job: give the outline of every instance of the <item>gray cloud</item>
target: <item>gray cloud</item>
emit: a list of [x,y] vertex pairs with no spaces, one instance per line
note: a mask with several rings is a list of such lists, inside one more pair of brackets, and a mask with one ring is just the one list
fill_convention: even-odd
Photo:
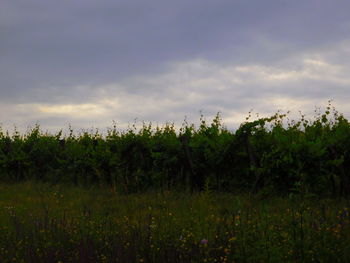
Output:
[[[81,128],[97,127],[102,128],[111,126],[112,120],[116,121],[121,128],[125,128],[137,118],[140,124],[142,120],[160,124],[170,121],[180,125],[187,115],[190,121],[198,122],[200,109],[209,119],[214,117],[217,112],[221,112],[225,123],[231,128],[238,127],[250,110],[265,115],[272,115],[278,110],[293,110],[296,117],[300,109],[312,117],[315,106],[326,106],[328,100],[333,99],[336,106],[343,112],[349,115],[350,109],[347,102],[350,98],[348,90],[350,79],[347,74],[350,69],[348,65],[331,63],[334,54],[320,50],[294,59],[294,68],[288,63],[281,63],[277,66],[267,64],[231,65],[224,65],[201,59],[174,63],[168,67],[168,71],[157,74],[146,74],[133,76],[120,81],[101,85],[81,86],[71,87],[69,94],[95,94],[91,97],[81,100],[48,100],[48,102],[27,103],[14,105],[7,111],[15,116],[14,120],[30,120],[33,124],[37,119],[44,126],[56,130],[63,127],[67,127],[69,123]],[[345,57],[349,55],[349,51],[340,44],[332,47]],[[7,117],[2,113],[2,119]]]
[[51,128],[73,123],[78,127],[106,126],[114,119],[123,126],[137,118],[158,122],[182,120],[185,115],[197,115],[200,109],[211,116],[220,110],[234,126],[229,115],[239,117],[253,107],[263,112],[274,111],[278,104],[289,103],[303,107],[309,104],[322,104],[329,98],[334,98],[341,104],[348,96],[349,80],[347,76],[350,66],[349,59],[350,20],[348,13],[350,2],[318,0],[302,1],[258,0],[151,1],[79,0],[75,1],[3,0],[0,11],[0,76],[1,107],[4,111],[0,116],[4,124],[9,125],[13,123],[24,126],[37,121]]

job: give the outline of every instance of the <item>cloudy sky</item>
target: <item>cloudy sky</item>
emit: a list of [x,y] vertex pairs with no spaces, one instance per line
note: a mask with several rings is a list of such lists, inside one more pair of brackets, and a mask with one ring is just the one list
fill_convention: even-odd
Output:
[[3,128],[12,130],[14,124],[21,129],[39,123],[44,130],[56,131],[71,124],[75,129],[111,127],[114,120],[122,129],[136,120],[162,124],[168,121],[180,124],[185,117],[191,122],[198,120],[201,112],[209,119],[220,111],[225,124],[230,128],[235,128],[242,122],[251,109],[263,116],[271,114],[279,110],[308,113],[312,114],[316,107],[326,107],[328,99],[333,99],[333,105],[346,116],[350,116],[350,0],[178,0],[174,1],[156,0],[1,0],[0,20],[0,120]]

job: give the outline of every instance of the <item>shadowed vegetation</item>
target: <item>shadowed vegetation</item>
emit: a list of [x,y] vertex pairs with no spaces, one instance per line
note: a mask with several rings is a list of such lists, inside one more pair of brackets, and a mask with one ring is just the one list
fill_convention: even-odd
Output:
[[212,192],[208,190],[194,194],[164,192],[121,195],[105,189],[90,189],[74,187],[53,186],[35,183],[22,183],[14,185],[0,185],[1,197],[0,204],[0,262],[50,263],[65,262],[195,262],[350,262],[350,202],[311,198],[301,194],[294,194],[286,198],[271,198],[262,200],[259,196],[238,195]]
[[302,114],[300,121],[290,120],[287,114],[277,113],[270,117],[251,121],[249,117],[236,131],[230,131],[222,125],[218,114],[209,125],[201,115],[199,128],[186,123],[178,130],[171,124],[154,128],[150,125],[145,125],[140,129],[132,127],[125,131],[118,131],[115,126],[104,135],[97,132],[82,132],[78,135],[71,130],[69,135],[43,133],[38,125],[25,134],[0,132],[0,262],[47,263],[79,262],[83,263],[102,262],[300,262],[350,262],[350,151],[350,123],[329,104],[323,113],[317,112],[313,120],[308,120]]
[[247,191],[251,192],[268,191],[277,194],[287,194],[297,189],[323,196],[346,197],[350,192],[350,123],[329,104],[324,113],[318,113],[313,120],[308,120],[303,116],[297,121],[288,119],[288,115],[278,113],[271,117],[245,122],[235,131],[231,131],[222,126],[219,114],[209,125],[202,116],[199,128],[185,123],[178,132],[171,124],[154,128],[150,125],[144,125],[140,130],[133,127],[125,131],[118,131],[116,127],[110,129],[106,135],[85,132],[75,135],[72,130],[69,136],[62,136],[62,132],[55,134],[43,133],[38,125],[23,136],[17,132],[11,135],[6,132],[0,132],[0,180],[4,182],[18,182],[28,180],[35,180],[52,183],[66,183],[78,186],[105,185],[112,187],[117,192],[131,193],[148,190],[173,190],[177,189],[191,191],[202,190],[206,185],[212,190],[228,192],[237,191]]

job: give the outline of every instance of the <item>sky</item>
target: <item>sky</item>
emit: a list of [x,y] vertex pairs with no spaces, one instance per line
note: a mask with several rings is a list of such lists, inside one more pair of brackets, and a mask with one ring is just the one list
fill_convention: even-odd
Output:
[[327,107],[328,99],[346,118],[350,116],[350,0],[178,0],[174,1],[160,0],[1,0],[0,17],[0,122],[4,130],[13,130],[15,126],[21,131],[39,124],[43,130],[54,132],[71,126],[75,129],[106,129],[116,123],[117,127],[125,129],[134,123],[149,122],[160,126],[168,122],[179,125],[184,121],[197,122],[201,113],[209,121],[220,111],[224,124],[232,130],[240,125],[251,110],[261,116],[270,116],[279,110],[290,111],[298,116],[300,110],[312,118],[315,109]]

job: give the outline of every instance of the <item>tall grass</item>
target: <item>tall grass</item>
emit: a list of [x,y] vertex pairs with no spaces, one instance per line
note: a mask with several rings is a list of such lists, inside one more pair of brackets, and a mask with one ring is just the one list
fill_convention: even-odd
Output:
[[267,198],[261,195],[240,195],[207,191],[192,194],[177,192],[153,192],[125,195],[117,194],[108,188],[90,188],[72,187],[34,183],[23,183],[14,185],[4,184],[0,185],[0,262],[46,262],[206,262],[350,262],[350,201],[342,200],[319,199],[301,194],[296,194],[283,198]]

